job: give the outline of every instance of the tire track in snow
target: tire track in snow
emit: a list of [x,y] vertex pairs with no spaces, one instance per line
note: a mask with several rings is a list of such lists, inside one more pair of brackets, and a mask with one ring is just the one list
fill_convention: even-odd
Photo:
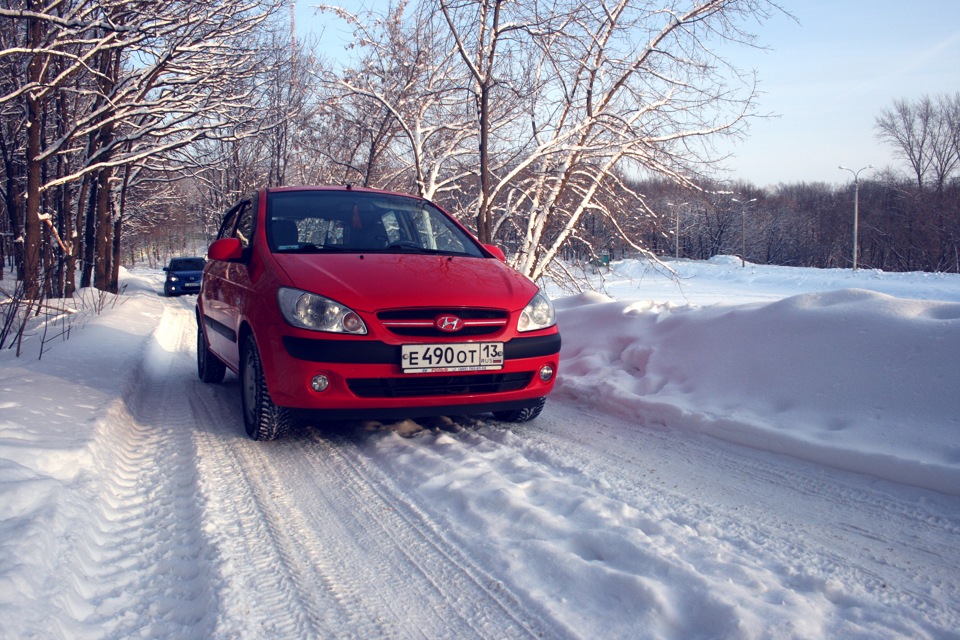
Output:
[[[865,627],[895,633],[884,626],[897,624],[902,616],[916,625],[899,631],[904,635],[937,635],[960,626],[960,614],[954,605],[960,597],[960,566],[954,549],[960,524],[956,516],[959,500],[928,491],[879,481],[868,486],[860,476],[769,453],[760,453],[696,434],[630,424],[612,415],[599,418],[591,412],[592,429],[577,426],[587,414],[561,402],[553,403],[555,410],[510,440],[530,457],[558,460],[582,469],[582,480],[660,520],[681,526],[673,544],[680,545],[686,537],[687,554],[701,553],[713,546],[733,564],[762,567],[790,583],[796,593],[829,601],[839,611],[862,607]],[[624,439],[643,442],[623,446]],[[709,571],[710,562],[700,568]]]
[[190,413],[176,400],[180,392],[177,378],[168,375],[178,352],[186,348],[181,341],[183,312],[167,306],[156,330],[144,345],[140,359],[122,393],[121,399],[113,403],[99,422],[91,451],[103,485],[91,482],[87,504],[75,505],[86,513],[78,515],[78,543],[63,563],[69,588],[64,594],[63,607],[74,619],[61,622],[68,637],[127,638],[139,635],[203,636],[212,627],[208,612],[216,609],[215,596],[209,589],[206,573],[212,552],[200,530],[201,515],[195,504],[196,484]]
[[[631,602],[641,637],[775,637],[811,636],[879,638],[948,637],[957,627],[958,561],[954,553],[960,501],[931,492],[881,483],[865,484],[862,477],[771,454],[759,453],[701,436],[630,424],[617,418],[556,403],[535,422],[522,426],[482,425],[453,434],[427,434],[409,441],[398,438],[369,439],[359,459],[400,485],[399,490],[451,543],[503,580],[512,594],[529,592],[551,609],[544,616],[567,622],[576,634],[603,635],[602,624],[589,619],[609,601]],[[582,605],[560,577],[539,572],[539,563],[549,567],[580,566],[569,574],[569,581],[582,580],[599,596],[593,605]]]
[[370,465],[382,467],[385,475],[403,483],[406,496],[444,536],[452,548],[461,549],[500,582],[528,611],[535,611],[552,626],[546,636],[659,638],[733,635],[737,622],[735,609],[712,592],[711,585],[668,548],[654,546],[659,524],[612,498],[584,479],[575,466],[526,456],[514,444],[489,437],[490,430],[482,426],[451,434],[427,433],[410,441],[392,435],[372,442],[364,450]]
[[[354,514],[355,526],[367,529],[369,539],[384,540],[382,557],[375,560],[378,572],[396,572],[398,567],[409,567],[404,573],[423,577],[409,581],[405,591],[414,592],[425,602],[436,601],[432,607],[445,612],[440,626],[428,628],[422,623],[422,630],[428,637],[477,638],[511,637],[567,637],[567,631],[550,622],[508,590],[507,586],[468,557],[469,552],[445,533],[442,524],[433,520],[414,502],[415,496],[393,477],[383,472],[376,461],[354,443],[342,438],[329,442],[320,434],[312,433],[313,441],[324,445],[324,453],[344,477],[344,486],[352,495],[351,504],[363,505],[363,513]],[[347,506],[347,502],[339,502],[340,509]]]
[[[263,458],[261,449],[271,444],[248,441],[242,433],[235,380],[221,388],[201,384],[195,372],[195,323],[193,311],[175,301],[168,301],[168,314],[179,320],[165,332],[168,338],[161,350],[170,354],[154,354],[146,360],[154,378],[166,382],[177,390],[169,408],[158,406],[162,401],[151,395],[149,410],[160,424],[179,424],[179,416],[187,416],[192,445],[189,458],[195,483],[191,483],[190,501],[200,515],[197,529],[206,535],[205,542],[212,548],[204,576],[212,593],[204,626],[191,629],[187,636],[208,638],[265,637],[275,638],[348,637],[391,637],[381,625],[367,623],[352,601],[343,599],[323,571],[323,566],[304,557],[299,540],[287,533],[292,514],[278,508],[279,483],[272,480],[271,460]],[[165,360],[175,361],[175,366],[163,366]],[[314,530],[309,537],[319,537]]]
[[[456,552],[437,529],[421,519],[380,475],[363,463],[363,456],[345,439],[330,440],[311,429],[298,430],[277,443],[255,443],[236,435],[239,415],[227,408],[232,424],[200,437],[203,475],[212,481],[203,488],[209,505],[219,513],[217,544],[224,555],[248,559],[248,568],[234,567],[237,600],[218,633],[250,631],[249,624],[265,625],[277,611],[295,611],[298,623],[290,628],[274,628],[288,637],[493,638],[543,637],[549,627],[502,590],[504,586]],[[284,597],[271,599],[257,590],[258,602],[250,602],[250,586],[270,574],[276,575]],[[558,629],[545,636],[565,637]],[[225,485],[222,478],[234,479]]]
[[194,403],[197,414],[210,416],[203,423],[214,426],[217,416],[230,415],[228,424],[197,432],[197,438],[204,478],[203,485],[207,517],[207,529],[225,561],[222,593],[223,607],[218,620],[217,637],[252,636],[303,638],[336,635],[343,637],[387,637],[386,630],[380,625],[367,623],[351,592],[345,589],[330,575],[333,559],[303,547],[305,540],[325,536],[324,531],[305,531],[296,524],[296,514],[285,504],[282,479],[278,481],[272,461],[261,459],[256,449],[262,447],[273,448],[273,444],[244,441],[232,434],[240,417],[223,404],[219,414],[207,413],[203,399]]

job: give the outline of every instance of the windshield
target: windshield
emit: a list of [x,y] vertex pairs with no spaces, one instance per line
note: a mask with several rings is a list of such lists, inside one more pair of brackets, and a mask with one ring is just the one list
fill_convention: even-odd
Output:
[[205,265],[205,260],[202,258],[184,258],[172,260],[169,266],[169,270],[174,271],[202,271]]
[[277,253],[341,252],[386,253],[396,252],[417,253],[434,253],[485,257],[477,243],[438,208],[423,200],[395,195],[347,191],[326,191],[319,190],[269,193],[267,209],[267,238],[271,251]]

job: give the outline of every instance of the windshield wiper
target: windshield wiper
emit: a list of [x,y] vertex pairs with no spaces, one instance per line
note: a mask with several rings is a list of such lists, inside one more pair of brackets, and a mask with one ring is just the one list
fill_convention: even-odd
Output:
[[401,240],[389,244],[386,248],[387,251],[410,252],[428,254],[443,254],[448,252],[441,250],[428,248],[407,240]]
[[329,245],[319,245],[311,243],[305,243],[294,247],[282,248],[277,251],[280,253],[296,254],[317,253],[355,252],[356,250],[348,247]]

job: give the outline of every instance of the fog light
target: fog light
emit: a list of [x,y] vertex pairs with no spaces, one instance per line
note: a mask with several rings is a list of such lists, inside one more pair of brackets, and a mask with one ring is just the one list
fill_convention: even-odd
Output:
[[311,387],[314,391],[318,392],[322,392],[326,390],[329,386],[329,382],[328,378],[324,375],[316,375],[311,381]]
[[552,366],[548,365],[544,365],[539,371],[539,375],[540,379],[544,382],[548,382],[553,378],[554,374],[554,370]]
[[351,311],[342,317],[342,324],[345,330],[350,333],[365,333],[365,326],[361,318],[355,313]]

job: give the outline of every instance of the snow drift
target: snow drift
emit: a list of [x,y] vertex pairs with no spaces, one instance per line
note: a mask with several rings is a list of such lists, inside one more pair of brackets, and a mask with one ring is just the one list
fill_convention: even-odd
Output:
[[620,302],[594,293],[558,301],[563,344],[560,392],[633,418],[705,432],[725,440],[960,496],[960,307],[960,303],[902,299],[858,288],[796,295],[777,302],[699,307],[647,302]]

